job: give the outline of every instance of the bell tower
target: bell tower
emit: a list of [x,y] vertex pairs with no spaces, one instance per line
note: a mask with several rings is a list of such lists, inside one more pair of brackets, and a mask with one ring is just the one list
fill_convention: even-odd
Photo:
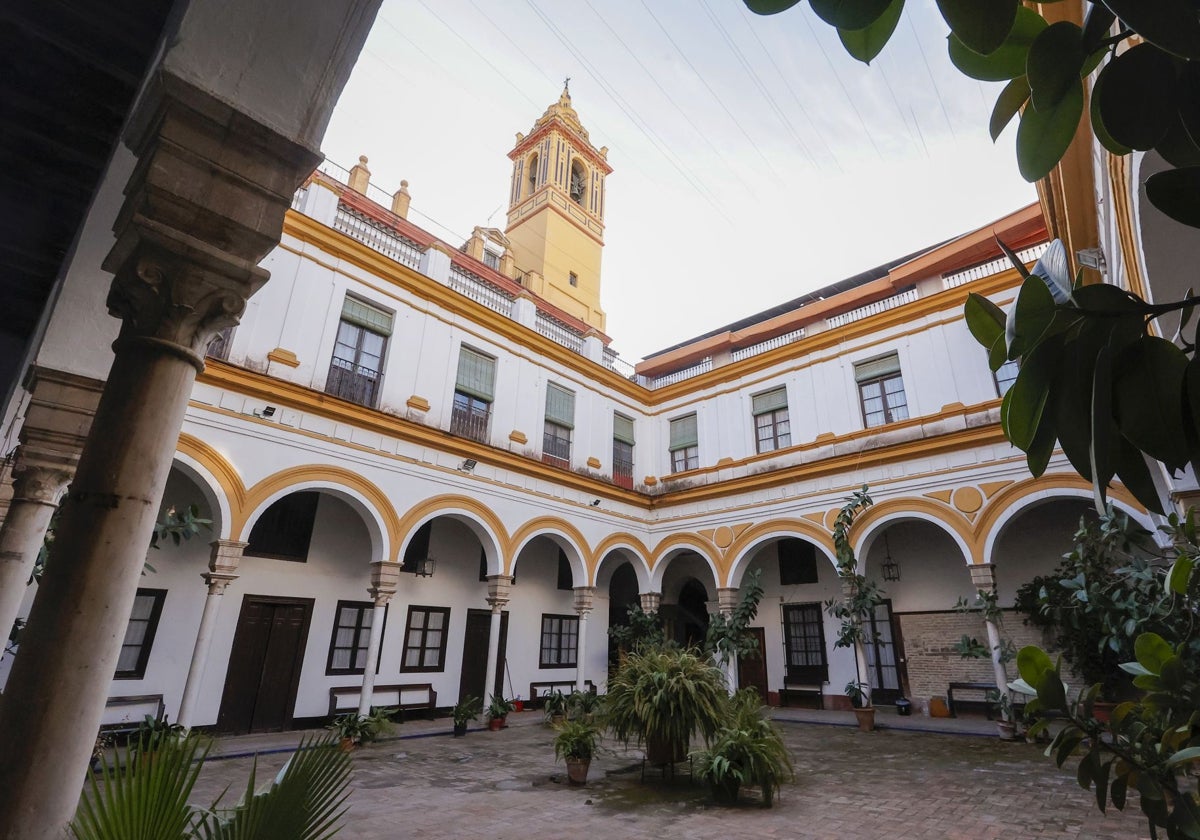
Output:
[[508,155],[513,164],[506,232],[518,270],[525,273],[525,283],[534,293],[603,332],[606,317],[600,305],[600,277],[604,227],[605,178],[613,171],[606,161],[608,147],[594,148],[572,105],[566,83],[561,96],[538,119],[528,135],[517,133],[515,146]]

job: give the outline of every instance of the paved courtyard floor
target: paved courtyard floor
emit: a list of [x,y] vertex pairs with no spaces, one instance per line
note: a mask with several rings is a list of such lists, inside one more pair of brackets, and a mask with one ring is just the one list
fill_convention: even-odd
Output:
[[[673,781],[650,770],[642,783],[639,751],[608,744],[609,751],[593,762],[587,787],[567,786],[563,764],[554,762],[551,730],[540,723],[538,712],[510,716],[511,726],[498,733],[472,730],[465,738],[448,738],[449,721],[407,724],[396,730],[400,737],[367,746],[353,754],[353,790],[341,837],[363,840],[390,838],[481,838],[515,840],[592,837],[614,838],[770,838],[774,837],[901,840],[905,838],[989,839],[1076,838],[1119,840],[1149,837],[1132,794],[1127,813],[1099,814],[1091,794],[1078,788],[1073,773],[1060,772],[1038,747],[971,735],[888,730],[867,734],[847,727],[781,720],[780,724],[797,768],[798,782],[784,787],[773,809],[760,808],[753,791],[735,808],[711,805],[706,788],[691,783],[684,764]],[[210,761],[202,773],[193,801],[208,804],[228,784],[234,799],[248,776],[252,759],[242,756]],[[270,779],[287,758],[286,752],[259,756],[259,779]],[[270,744],[241,741],[240,746],[261,749]],[[227,755],[238,740],[221,743]]]

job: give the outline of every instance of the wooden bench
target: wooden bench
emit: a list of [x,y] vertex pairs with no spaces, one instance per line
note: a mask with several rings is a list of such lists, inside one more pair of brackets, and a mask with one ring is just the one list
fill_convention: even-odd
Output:
[[116,734],[131,733],[149,716],[156,720],[162,720],[165,712],[164,700],[162,694],[108,697],[102,715],[100,729],[104,732]]
[[[567,696],[575,690],[576,684],[575,680],[565,680],[561,681],[553,681],[531,682],[529,688],[529,701],[531,706],[535,707],[544,701],[547,696],[555,691],[559,691]],[[591,680],[585,680],[585,689],[592,693],[596,693],[596,687]]]
[[[370,706],[377,708],[395,708],[402,711],[423,710],[431,712],[437,707],[437,693],[430,683],[424,684],[399,684],[374,686]],[[362,691],[361,686],[340,686],[330,688],[329,715],[333,716],[357,711]]]
[[828,683],[828,665],[812,666],[800,666],[788,665],[785,672],[784,685],[779,694],[781,706],[790,706],[793,699],[798,698],[815,699],[817,709],[822,708],[823,686]]
[[987,701],[987,692],[998,690],[994,682],[988,682],[955,681],[949,683],[947,693],[947,708],[951,717],[957,717],[954,698],[954,691],[979,691],[984,693],[983,701],[987,703],[986,714],[988,720],[993,720],[992,703]]

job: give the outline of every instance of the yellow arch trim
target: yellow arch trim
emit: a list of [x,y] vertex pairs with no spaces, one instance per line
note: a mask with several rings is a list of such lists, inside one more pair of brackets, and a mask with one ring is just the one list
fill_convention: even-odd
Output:
[[594,548],[591,561],[595,573],[599,565],[610,551],[625,544],[640,555],[639,559],[645,564],[650,564],[651,552],[640,539],[626,532],[617,532],[607,536]]
[[792,518],[772,520],[754,525],[738,536],[726,551],[726,556],[730,558],[730,563],[735,562],[736,558],[770,532],[788,531],[793,532],[825,548],[831,556],[837,556],[831,534],[811,521]]
[[685,533],[679,533],[671,536],[657,546],[649,558],[649,568],[654,571],[667,553],[678,548],[692,548],[708,560],[717,571],[717,586],[721,585],[728,570],[724,566],[724,559],[716,552],[711,544],[697,535]]
[[895,513],[909,513],[918,512],[926,514],[944,525],[947,530],[954,532],[973,553],[972,557],[965,558],[966,562],[976,563],[978,554],[974,550],[974,533],[968,520],[960,514],[931,500],[916,498],[888,499],[872,507],[856,520],[853,527],[856,532],[861,533],[873,527],[881,520]]
[[[436,516],[462,510],[471,513],[491,528],[497,539],[497,550],[501,553],[502,567],[507,568],[508,557],[511,552],[511,544],[505,527],[495,513],[472,497],[454,494],[447,494],[430,498],[411,508],[399,522],[399,533],[406,536],[417,528],[420,523]],[[400,540],[396,544],[396,551],[399,552]]]
[[256,484],[247,492],[245,504],[235,520],[231,533],[234,539],[241,539],[248,517],[268,498],[278,492],[299,484],[312,482],[340,486],[356,490],[372,504],[382,519],[388,535],[391,555],[389,559],[394,561],[399,548],[400,521],[387,496],[375,485],[356,473],[344,468],[330,465],[306,465],[286,469],[268,476]]
[[512,574],[512,566],[515,562],[517,547],[531,535],[540,532],[553,531],[569,537],[579,550],[586,580],[590,580],[594,572],[592,566],[590,549],[587,540],[577,528],[565,520],[555,517],[539,517],[525,523],[514,532],[509,541],[508,562],[505,567],[508,574]]
[[[240,475],[229,461],[215,449],[201,440],[187,433],[181,433],[175,450],[190,457],[202,465],[214,476],[225,495],[230,509],[231,527],[240,530],[246,499],[246,490]],[[231,530],[231,535],[237,531]]]
[[[1008,486],[990,500],[975,523],[975,532],[971,545],[977,556],[982,557],[988,537],[1000,517],[1009,509],[1029,495],[1050,490],[1072,489],[1092,494],[1092,484],[1075,473],[1057,473],[1029,479]],[[1134,510],[1145,512],[1144,508],[1123,485],[1116,484],[1109,487],[1108,497],[1116,500]]]

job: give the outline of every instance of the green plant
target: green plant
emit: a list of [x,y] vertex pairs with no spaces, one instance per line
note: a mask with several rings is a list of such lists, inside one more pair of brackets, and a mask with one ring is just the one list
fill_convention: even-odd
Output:
[[736,791],[743,784],[759,786],[762,790],[764,807],[772,807],[775,791],[782,783],[794,780],[794,771],[788,751],[777,728],[765,717],[757,692],[752,689],[743,689],[729,699],[726,719],[708,748],[693,754],[696,777],[711,784],[715,792],[724,792],[736,801]]
[[746,575],[743,581],[739,600],[728,618],[719,612],[709,614],[709,621],[705,639],[704,649],[717,657],[720,662],[727,664],[735,657],[745,657],[757,654],[758,650],[757,638],[746,630],[757,615],[757,610],[763,596],[763,588],[761,584],[761,569],[756,569]]
[[556,689],[551,691],[545,696],[544,705],[544,714],[547,719],[551,719],[557,717],[565,717],[569,709],[569,702],[567,696],[560,691]]
[[465,727],[469,722],[477,719],[482,710],[482,701],[478,698],[471,696],[466,696],[452,708],[451,713],[453,724],[457,727]]
[[[963,659],[990,659],[995,655],[996,659],[1002,666],[1014,660],[1016,655],[1015,646],[1009,638],[1002,638],[994,650],[970,635],[964,634],[953,647]],[[1000,631],[1003,627],[1003,612],[998,603],[998,596],[997,592],[978,589],[973,603],[960,596],[955,605],[955,611],[962,613],[978,614],[985,622],[990,622]]]
[[868,682],[857,680],[848,681],[844,688],[844,693],[850,700],[853,707],[861,709],[870,707],[871,703],[870,694],[870,686]]
[[594,757],[601,732],[600,726],[594,722],[583,718],[566,721],[557,726],[557,734],[554,741],[556,760],[567,758],[572,759],[589,760]]
[[148,754],[155,753],[166,744],[186,737],[188,731],[180,724],[170,724],[168,716],[164,715],[159,719],[151,715],[147,714],[130,737],[130,744],[134,747],[134,754]]
[[883,602],[883,592],[876,583],[858,572],[858,562],[849,538],[849,532],[856,517],[874,503],[865,484],[861,489],[852,493],[838,513],[832,534],[835,547],[837,572],[842,585],[843,596],[826,601],[827,612],[841,621],[835,647],[851,648],[856,652],[856,681],[865,700],[861,707],[869,707],[871,689],[861,664],[865,662],[865,644],[877,642],[877,634],[872,634],[870,620],[877,606]]
[[710,658],[697,651],[668,647],[630,652],[622,666],[610,680],[605,702],[606,720],[615,737],[623,742],[658,743],[685,751],[693,732],[699,732],[707,744],[724,721],[727,691],[724,673],[713,664]]
[[505,717],[514,710],[514,705],[512,701],[504,698],[500,695],[493,695],[492,699],[487,710],[487,714],[490,719],[500,719]]
[[373,708],[368,715],[360,716],[357,712],[347,713],[336,717],[326,728],[336,733],[339,739],[348,740],[356,745],[373,741],[381,735],[390,731],[394,725],[391,718],[396,712],[396,708]]
[[639,650],[643,647],[660,647],[665,641],[663,627],[657,611],[645,612],[638,603],[632,603],[627,610],[627,623],[611,625],[609,629],[610,638],[618,649],[627,652]]
[[575,689],[566,700],[567,712],[571,718],[592,717],[601,710],[603,703],[603,697],[591,691],[582,691]]

